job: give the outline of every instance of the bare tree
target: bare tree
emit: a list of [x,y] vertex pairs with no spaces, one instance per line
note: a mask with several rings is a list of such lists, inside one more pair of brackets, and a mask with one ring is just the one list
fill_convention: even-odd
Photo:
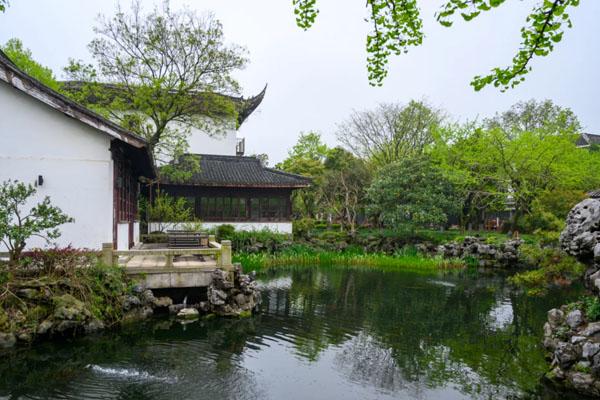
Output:
[[412,101],[406,105],[394,104],[381,104],[373,110],[359,111],[354,111],[346,121],[338,125],[337,139],[357,155],[370,161],[376,166],[380,167],[407,157],[421,154],[427,146],[433,143],[435,130],[445,118],[444,113],[440,110],[434,108],[422,101]]

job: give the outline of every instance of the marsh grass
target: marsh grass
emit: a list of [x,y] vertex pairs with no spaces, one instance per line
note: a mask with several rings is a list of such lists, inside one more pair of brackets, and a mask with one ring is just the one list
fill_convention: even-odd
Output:
[[356,248],[349,248],[343,252],[325,251],[319,251],[303,246],[294,246],[281,252],[273,254],[261,253],[252,254],[240,253],[234,256],[234,261],[241,263],[245,271],[261,271],[270,268],[288,266],[355,266],[385,269],[390,270],[428,270],[432,271],[446,269],[461,269],[468,265],[461,259],[444,259],[440,257],[433,257],[422,255],[412,248],[408,248],[391,255],[380,253],[366,253]]

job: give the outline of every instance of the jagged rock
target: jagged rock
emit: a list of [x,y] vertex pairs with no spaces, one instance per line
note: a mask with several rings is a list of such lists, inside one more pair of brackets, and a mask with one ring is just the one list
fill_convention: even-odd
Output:
[[62,334],[76,329],[81,326],[80,322],[73,320],[63,320],[54,325],[52,330],[57,333]]
[[576,372],[571,375],[571,380],[573,387],[577,390],[581,392],[586,391],[594,384],[594,377],[590,374],[580,372]]
[[438,247],[438,253],[447,258],[464,258],[469,257],[476,258],[481,266],[491,266],[496,264],[509,265],[513,264],[518,261],[518,250],[522,242],[520,239],[511,239],[499,245],[495,245],[487,243],[481,238],[475,237],[467,237],[461,242],[454,242],[445,244]]
[[173,300],[169,297],[164,297],[154,298],[153,305],[154,307],[161,308],[165,308],[170,306],[173,304]]
[[210,311],[210,306],[208,302],[201,302],[195,307],[200,311],[206,313]]
[[562,310],[554,308],[549,311],[548,312],[548,322],[550,326],[554,329],[563,324],[564,320],[564,313]]
[[189,320],[190,319],[195,319],[199,318],[199,313],[197,309],[193,308],[182,308],[177,314],[177,318]]
[[139,307],[142,305],[141,301],[137,296],[129,295],[125,297],[123,301],[122,307],[124,311],[128,311],[134,308]]
[[591,336],[595,335],[600,332],[600,322],[592,322],[587,325],[580,333],[582,335],[587,336]]
[[153,309],[149,306],[144,306],[142,307],[136,308],[129,311],[123,316],[123,322],[128,322],[146,319],[147,318],[153,315]]
[[37,334],[40,335],[44,335],[48,333],[52,327],[53,326],[53,322],[50,320],[45,320],[39,324],[37,328]]
[[133,293],[140,294],[144,292],[145,290],[145,289],[144,285],[140,284],[135,284],[132,289]]
[[572,311],[567,314],[566,318],[566,322],[572,330],[578,327],[583,324],[584,321],[582,311],[577,309]]
[[32,341],[33,339],[32,333],[29,331],[22,331],[17,335],[17,339],[23,342],[27,342],[28,343]]
[[[261,299],[259,291],[254,280],[253,275],[247,275],[243,274],[239,266],[234,269],[233,274],[220,270],[216,270],[213,275],[213,280],[208,289],[208,301],[204,307],[199,307],[204,312],[210,312],[218,315],[233,316],[239,316],[243,313],[245,315],[253,310],[257,309]],[[233,282],[229,279],[233,275]]]
[[76,299],[69,294],[64,294],[64,295],[53,298],[53,300],[55,307],[53,315],[54,319],[57,320],[82,321],[91,316],[91,313],[86,308],[84,303]]
[[564,342],[560,342],[557,346],[555,352],[555,356],[560,367],[564,369],[570,367],[578,359],[578,355],[575,346],[569,343]]
[[585,359],[590,359],[597,354],[600,350],[600,343],[587,342],[583,344],[582,349],[582,357]]
[[584,336],[578,336],[576,335],[571,337],[570,342],[573,344],[577,344],[585,342],[587,338]]
[[572,208],[567,217],[566,226],[560,236],[561,246],[565,251],[581,260],[592,260],[594,257],[595,248],[598,243],[600,222],[600,201],[596,199],[585,199]]
[[183,304],[173,304],[168,307],[169,309],[169,313],[174,315],[175,314],[176,314],[185,307],[184,306]]
[[94,318],[84,326],[84,329],[86,333],[91,333],[99,331],[104,329],[105,327],[104,323],[103,322],[99,320]]
[[153,305],[156,300],[156,298],[151,290],[148,289],[148,290],[143,291],[140,297],[144,305]]
[[13,333],[9,332],[5,333],[4,332],[0,332],[0,348],[8,348],[13,347],[16,343],[16,337]]

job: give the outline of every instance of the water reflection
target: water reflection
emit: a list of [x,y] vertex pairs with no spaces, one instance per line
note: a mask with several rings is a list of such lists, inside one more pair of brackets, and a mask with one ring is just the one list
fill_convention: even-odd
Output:
[[251,319],[201,321],[184,327],[174,321],[160,320],[132,326],[116,332],[59,343],[46,343],[5,355],[0,364],[0,396],[19,398],[216,399],[291,399],[384,398],[437,399],[556,398],[539,385],[539,379],[546,367],[540,343],[541,329],[548,309],[579,295],[575,292],[550,293],[546,298],[529,298],[510,289],[502,278],[461,273],[434,276],[409,273],[370,271],[355,269],[304,269],[279,271],[263,279],[263,314]]

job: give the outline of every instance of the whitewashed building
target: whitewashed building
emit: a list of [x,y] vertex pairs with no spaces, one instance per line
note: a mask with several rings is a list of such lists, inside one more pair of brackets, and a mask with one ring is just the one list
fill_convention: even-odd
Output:
[[[225,123],[223,135],[210,135],[198,129],[192,129],[188,144],[190,153],[200,158],[200,170],[185,182],[171,182],[165,177],[160,178],[160,190],[174,197],[185,197],[195,217],[204,227],[209,228],[224,224],[232,225],[238,230],[267,230],[283,233],[292,233],[292,204],[291,195],[294,190],[309,187],[310,181],[305,177],[265,167],[258,158],[244,156],[245,148],[245,139],[237,137],[237,130],[262,102],[266,92],[266,86],[262,92],[252,98],[230,97],[237,109],[237,121],[232,120]],[[149,231],[157,231],[161,228],[174,229],[181,229],[189,224],[163,223],[159,224],[150,222]]]
[[[139,222],[137,218],[137,201],[140,177],[155,178],[155,172],[152,159],[144,139],[129,132],[52,90],[21,71],[0,50],[0,181],[15,180],[37,185],[36,202],[47,196],[76,222],[60,226],[62,234],[56,244],[60,246],[70,245],[80,248],[99,249],[104,242],[112,242],[117,249],[127,249],[139,241]],[[32,239],[27,248],[42,247],[46,244],[42,239]]]
[[[232,102],[237,112],[237,120],[233,117],[227,121],[218,120],[218,134],[210,133],[192,127],[188,139],[189,152],[200,159],[200,171],[185,182],[171,182],[165,177],[160,177],[160,190],[172,196],[186,198],[196,220],[201,221],[204,227],[209,228],[228,223],[239,230],[261,230],[266,229],[277,232],[292,233],[292,204],[291,197],[293,190],[308,187],[310,183],[307,178],[263,166],[258,158],[244,156],[245,148],[245,140],[237,136],[239,128],[244,122],[258,107],[265,98],[266,87],[256,96],[248,98],[219,95]],[[156,222],[149,221],[148,232],[183,229],[190,223]],[[82,82],[71,81],[62,83],[67,90],[78,91],[82,86]],[[105,84],[105,89],[119,91],[114,85]],[[198,117],[204,117],[202,107],[198,107]],[[203,104],[202,93],[198,93],[198,104]]]

